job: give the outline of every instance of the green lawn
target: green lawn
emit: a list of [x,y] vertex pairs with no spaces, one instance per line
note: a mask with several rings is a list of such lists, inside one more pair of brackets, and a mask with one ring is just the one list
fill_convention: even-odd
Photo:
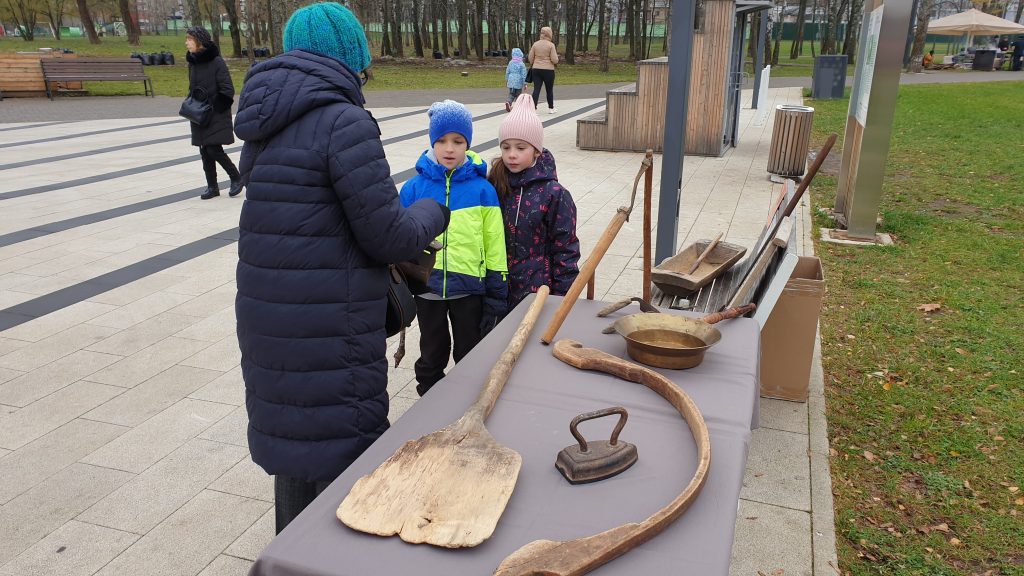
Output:
[[[504,73],[506,61],[500,58],[488,58],[482,63],[474,60],[469,67],[446,67],[434,59],[396,62],[375,62],[373,69],[374,79],[366,85],[366,90],[493,88],[503,91],[505,84]],[[184,58],[184,36],[142,36],[142,47],[130,47],[124,37],[106,37],[99,46],[90,45],[86,39],[67,39],[57,42],[49,38],[28,42],[13,38],[0,38],[0,53],[22,50],[34,50],[40,47],[66,47],[83,56],[128,57],[133,51],[146,52],[173,51],[177,63],[173,66],[150,66],[145,69],[152,80],[157,94],[183,97],[187,91],[187,65]],[[574,66],[564,65],[559,68],[557,80],[559,84],[583,84],[628,82],[636,80],[636,63],[623,60],[612,60],[608,74],[599,72],[597,63],[591,56]],[[142,82],[96,82],[85,84],[91,95],[125,95],[142,94]],[[228,64],[237,89],[241,87],[249,64],[247,59],[228,59]],[[468,75],[462,76],[464,70]]]
[[[840,569],[851,575],[1024,575],[1024,403],[1022,335],[1024,324],[1024,138],[1024,82],[983,84],[901,86],[880,210],[883,230],[897,241],[893,247],[855,248],[816,243],[829,285],[821,325]],[[808,101],[815,109],[815,147],[831,132],[843,133],[848,100]],[[811,187],[814,207],[827,209],[834,205],[835,177],[822,172]],[[832,226],[832,220],[818,213],[817,226]]]

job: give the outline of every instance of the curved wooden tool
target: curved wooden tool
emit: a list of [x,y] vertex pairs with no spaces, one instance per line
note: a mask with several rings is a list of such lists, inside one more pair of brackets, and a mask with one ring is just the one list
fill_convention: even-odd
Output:
[[703,261],[714,249],[717,246],[724,234],[725,233],[720,232],[708,245],[702,253],[698,257],[687,272],[688,275],[695,272]]
[[545,344],[551,344],[562,324],[584,288],[594,274],[597,266],[621,228],[627,222],[634,205],[638,185],[641,176],[653,167],[653,152],[648,151],[641,165],[634,182],[630,206],[620,206],[595,246],[591,254],[581,267],[577,277],[566,293],[540,339]]
[[670,380],[654,371],[598,350],[584,347],[577,341],[561,340],[555,344],[553,353],[560,360],[581,369],[602,371],[647,386],[668,400],[686,420],[698,448],[698,465],[695,474],[680,494],[666,506],[641,522],[626,524],[589,537],[563,542],[540,540],[529,543],[506,558],[493,573],[497,576],[522,576],[533,575],[556,576],[580,576],[616,558],[657,535],[683,514],[699,493],[705,482],[710,462],[710,442],[707,427],[699,410],[690,397]]
[[549,290],[547,286],[542,286],[508,345],[488,375],[486,383],[474,403],[459,420],[441,430],[406,443],[372,473],[359,479],[337,510],[337,516],[344,524],[359,531],[386,536],[397,534],[406,542],[431,544],[449,548],[476,546],[490,537],[515,487],[522,460],[520,454],[496,441],[482,424],[493,408],[535,324]]

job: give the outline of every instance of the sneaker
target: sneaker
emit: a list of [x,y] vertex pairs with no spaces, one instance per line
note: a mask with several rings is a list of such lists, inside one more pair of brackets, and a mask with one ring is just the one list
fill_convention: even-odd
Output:
[[510,112],[511,108],[511,104],[508,102],[506,102],[505,105],[506,112]]
[[232,180],[229,192],[229,196],[234,197],[241,193],[243,189],[243,185],[240,179],[236,180]]
[[556,113],[556,109],[554,108],[549,108],[548,111],[549,115],[552,115]]
[[207,187],[206,191],[199,197],[203,200],[206,200],[214,198],[220,195],[219,190],[213,187]]

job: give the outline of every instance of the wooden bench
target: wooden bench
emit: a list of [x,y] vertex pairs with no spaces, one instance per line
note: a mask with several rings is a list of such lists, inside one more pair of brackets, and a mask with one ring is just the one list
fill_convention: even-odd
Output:
[[146,96],[154,96],[151,79],[145,74],[142,63],[138,59],[128,58],[77,58],[75,59],[45,59],[41,61],[47,96],[52,100],[54,91],[50,87],[50,82],[83,81],[143,81]]

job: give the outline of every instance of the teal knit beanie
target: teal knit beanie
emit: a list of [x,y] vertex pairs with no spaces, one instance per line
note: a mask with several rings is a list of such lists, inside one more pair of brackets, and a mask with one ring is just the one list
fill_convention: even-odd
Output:
[[296,10],[288,20],[283,33],[284,51],[299,49],[329,56],[346,64],[357,74],[370,66],[371,58],[365,35],[361,24],[351,11],[336,2],[326,2],[312,5]]

